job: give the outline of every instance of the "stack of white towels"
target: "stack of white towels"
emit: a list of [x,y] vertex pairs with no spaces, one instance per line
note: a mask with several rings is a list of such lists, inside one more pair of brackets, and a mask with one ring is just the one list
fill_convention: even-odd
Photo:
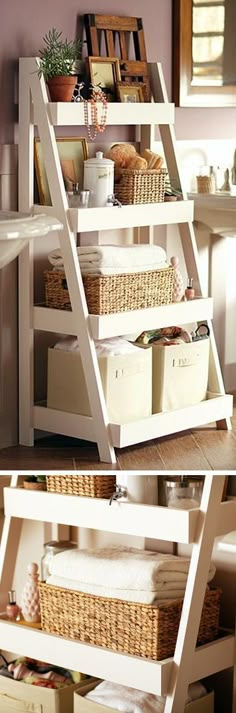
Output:
[[[93,595],[158,606],[168,601],[184,597],[190,561],[188,558],[127,547],[116,546],[103,548],[66,551],[55,556],[52,560],[50,566],[50,575],[46,583],[56,586]],[[208,575],[208,583],[212,580],[215,574],[215,565],[211,563]]]
[[[89,274],[94,275],[110,275],[151,271],[169,268],[165,250],[157,245],[148,245],[144,244],[136,245],[132,244],[127,246],[119,245],[83,246],[77,248],[77,252],[81,271],[83,275]],[[64,264],[62,254],[60,249],[56,249],[48,255],[49,262],[53,266],[54,270],[64,270]]]
[[[165,697],[159,696],[107,681],[103,681],[98,686],[84,696],[96,704],[102,705],[108,708],[112,708],[127,713],[164,713],[164,709],[166,700]],[[200,681],[189,685],[186,703],[200,698],[206,695],[207,691],[204,685]]]

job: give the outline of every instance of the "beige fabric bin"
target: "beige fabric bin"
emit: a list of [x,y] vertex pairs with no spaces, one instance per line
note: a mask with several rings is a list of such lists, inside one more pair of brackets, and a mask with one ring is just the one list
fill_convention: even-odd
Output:
[[153,359],[153,403],[152,405],[153,413],[171,411],[196,404],[206,399],[208,382],[209,362],[209,339],[203,339],[198,341],[170,346],[152,345]]
[[[74,694],[74,713],[119,713],[118,709],[111,708],[100,704],[85,698],[83,697],[98,684],[99,682],[90,684],[83,686],[79,691]],[[184,710],[184,713],[214,713],[214,693],[215,692],[211,691],[204,696],[192,702],[187,704]]]
[[73,695],[80,687],[84,688],[85,681],[56,690],[39,687],[10,679],[0,675],[0,711],[3,713],[73,713]]
[[[152,355],[151,350],[142,351],[137,348],[135,352],[117,356],[99,356],[98,360],[107,408],[110,421],[116,423],[123,423],[150,416],[152,412]],[[48,353],[48,375],[47,404],[49,408],[61,410],[90,417],[91,413],[80,353],[49,348]]]

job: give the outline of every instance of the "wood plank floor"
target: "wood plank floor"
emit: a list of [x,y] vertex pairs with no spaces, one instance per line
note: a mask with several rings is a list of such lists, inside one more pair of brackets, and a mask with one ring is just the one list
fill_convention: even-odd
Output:
[[232,431],[216,430],[215,424],[159,439],[154,440],[116,451],[117,463],[113,466],[100,462],[96,445],[92,443],[60,436],[52,436],[38,440],[33,448],[19,446],[11,447],[0,450],[0,471],[17,470],[37,471],[58,470],[70,471],[74,470],[83,471],[92,470],[96,471],[123,470],[145,471],[149,470],[158,471],[185,470],[189,471],[198,470],[229,470],[236,471],[236,406],[232,423]]

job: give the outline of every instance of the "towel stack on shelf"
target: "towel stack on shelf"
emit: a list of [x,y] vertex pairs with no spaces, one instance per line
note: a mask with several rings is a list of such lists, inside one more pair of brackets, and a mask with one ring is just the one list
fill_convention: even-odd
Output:
[[[107,707],[107,710],[112,709],[126,713],[164,713],[166,698],[114,683],[107,681],[103,681],[84,697],[96,704]],[[196,700],[205,696],[207,691],[204,685],[200,681],[189,685],[186,703]]]
[[[184,597],[190,561],[188,558],[133,548],[119,547],[110,547],[97,549],[75,550],[62,553],[54,557],[51,564],[50,575],[46,583],[56,586],[93,595],[146,604],[159,605],[168,601]],[[212,580],[215,574],[215,566],[211,564],[208,575],[208,583]]]
[[[165,249],[155,245],[132,245],[127,246],[119,245],[90,246],[78,247],[77,250],[81,271],[83,275],[101,275],[105,276],[128,273],[133,273],[151,271],[169,268],[167,261]],[[64,265],[61,250],[57,249],[49,253],[48,260],[55,270],[64,270]]]

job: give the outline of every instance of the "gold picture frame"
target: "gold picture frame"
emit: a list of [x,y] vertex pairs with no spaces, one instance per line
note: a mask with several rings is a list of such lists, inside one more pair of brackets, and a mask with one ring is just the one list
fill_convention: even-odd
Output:
[[[74,182],[79,183],[81,190],[83,187],[83,162],[89,157],[87,140],[83,137],[58,137],[56,139],[61,166],[66,190],[70,189],[71,185],[70,179]],[[41,142],[39,138],[35,138],[34,143],[34,156],[35,174],[39,200],[41,205],[52,205],[48,181],[44,162]]]
[[108,102],[114,102],[116,99],[116,83],[121,81],[120,64],[118,58],[104,57],[98,57],[88,56],[87,62],[90,80],[92,85],[101,88],[106,96]]
[[126,82],[122,81],[116,83],[116,86],[118,101],[122,102],[131,103],[138,103],[148,101],[147,88],[145,83],[139,82]]

